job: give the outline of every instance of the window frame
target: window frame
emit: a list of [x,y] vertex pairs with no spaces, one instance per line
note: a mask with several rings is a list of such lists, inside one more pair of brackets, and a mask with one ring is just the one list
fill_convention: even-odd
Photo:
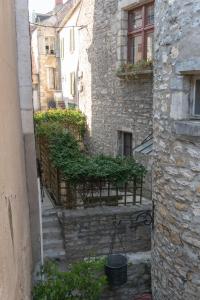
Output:
[[197,76],[193,76],[191,82],[191,95],[190,99],[191,97],[190,106],[190,115],[192,119],[200,119],[200,114],[195,114],[195,110],[196,94],[196,81],[199,80],[200,82],[200,75],[195,75]]
[[[51,36],[51,35],[49,36],[45,36],[45,54],[48,55],[55,55],[56,53],[56,40],[55,36]],[[52,45],[53,45],[53,49],[51,49],[51,44],[51,40],[53,40],[53,44]],[[48,50],[47,48],[48,46]],[[51,52],[52,50],[52,54]]]
[[[118,141],[118,146],[117,153],[119,156],[126,157],[132,157],[133,155],[133,133],[131,131],[127,131],[119,130],[117,131]],[[128,134],[129,134],[131,138],[130,155],[125,155],[125,135]]]
[[[127,55],[128,59],[128,62],[133,63],[138,63],[133,61],[133,57],[131,57],[131,43],[133,38],[137,36],[141,36],[142,38],[142,60],[147,60],[147,35],[154,32],[154,24],[147,24],[147,10],[150,6],[154,5],[154,1],[152,1],[145,4],[141,5],[140,5],[128,11],[128,51]],[[131,18],[131,14],[135,11],[139,10],[139,8],[142,12],[142,26],[133,30],[132,31]]]

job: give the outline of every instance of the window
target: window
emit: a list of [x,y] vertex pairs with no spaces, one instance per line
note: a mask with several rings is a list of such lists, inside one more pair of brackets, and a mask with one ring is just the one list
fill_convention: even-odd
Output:
[[193,116],[197,116],[200,117],[200,77],[194,77],[193,82],[193,87],[192,104],[192,114]]
[[118,131],[118,155],[125,156],[132,156],[132,133],[128,132]]
[[70,44],[69,42],[70,52],[76,51],[75,50],[75,32],[74,27],[72,28],[70,28]]
[[65,48],[64,50],[65,46],[65,42],[64,38],[61,38],[60,43],[60,58],[63,59],[64,59],[64,54]]
[[48,68],[47,69],[47,83],[48,89],[55,89],[55,69],[50,67]]
[[129,12],[128,25],[128,61],[132,63],[136,63],[141,60],[145,59],[146,60],[152,60],[153,56],[154,31],[154,3],[150,3],[139,7]]
[[75,83],[75,72],[71,72],[73,73],[70,73],[70,94],[73,96],[75,96],[75,90],[76,92]]
[[45,51],[46,55],[54,55],[55,53],[55,38],[53,37],[45,37]]

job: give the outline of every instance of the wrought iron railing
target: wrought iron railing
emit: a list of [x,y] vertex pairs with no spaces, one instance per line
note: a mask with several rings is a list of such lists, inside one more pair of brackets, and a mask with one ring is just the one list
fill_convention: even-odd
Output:
[[52,163],[49,157],[48,147],[44,140],[38,142],[38,158],[40,163],[41,175],[42,182],[44,186],[54,201],[57,206],[62,206],[68,209],[71,209],[79,207],[95,207],[100,205],[111,206],[134,205],[142,203],[142,199],[143,177],[138,177],[131,180],[120,185],[109,182],[109,180],[87,181],[80,182],[76,184],[71,184],[63,175]]

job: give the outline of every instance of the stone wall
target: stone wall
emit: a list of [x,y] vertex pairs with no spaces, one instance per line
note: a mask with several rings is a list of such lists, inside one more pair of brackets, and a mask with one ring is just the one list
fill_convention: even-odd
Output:
[[144,197],[148,199],[152,199],[152,173],[153,161],[153,157],[152,153],[148,154],[139,153],[135,152],[134,155],[135,160],[139,163],[141,164],[146,168],[147,172],[144,178],[143,184],[143,188],[142,192],[143,196]]
[[[30,224],[30,215],[27,188],[27,176],[25,164],[25,156],[22,125],[22,114],[20,108],[20,98],[23,87],[21,83],[21,91],[19,87],[18,58],[16,41],[16,7],[20,4],[18,0],[15,8],[15,1],[9,0],[2,0],[0,3],[0,45],[1,43],[0,56],[1,65],[0,72],[0,88],[1,92],[0,99],[0,128],[1,132],[0,139],[0,267],[0,299],[11,300],[20,300],[18,299],[29,300],[31,297],[31,278],[32,264]],[[21,23],[24,27],[24,35],[29,25],[21,17]],[[21,1],[26,12],[28,15],[28,7],[26,1]]]
[[[122,253],[127,255],[128,263],[128,278],[127,283],[120,287],[116,288],[107,287],[101,298],[103,300],[132,300],[134,295],[151,291],[151,268],[150,259],[151,237],[151,225],[145,225],[142,223],[135,225],[136,219],[140,215],[138,222],[143,222],[144,218],[141,214],[152,209],[150,205],[140,205],[142,206],[122,207],[98,207],[90,209],[65,210],[59,216],[62,225],[67,262],[75,261],[89,257],[96,257],[109,255],[113,233],[116,232],[116,236],[115,242],[113,244],[113,253]],[[114,224],[118,224],[116,231]]]
[[125,131],[132,132],[133,136],[133,147],[139,144],[147,137],[152,130],[152,84],[153,76],[130,81],[120,80],[116,75],[116,71],[119,65],[119,43],[122,39],[118,34],[123,30],[127,35],[127,27],[128,23],[127,19],[120,19],[122,7],[118,8],[118,0],[103,0],[105,1],[84,0],[83,2],[78,21],[78,25],[88,25],[80,30],[80,54],[79,69],[84,73],[81,82],[83,89],[79,94],[79,103],[80,107],[86,114],[89,120],[90,133],[92,139],[91,150],[94,152],[99,152],[113,155],[118,153],[118,147],[117,143],[118,137],[118,131]]
[[34,266],[41,261],[41,239],[40,232],[39,209],[38,189],[37,182],[36,156],[35,149],[35,139],[33,121],[33,103],[32,92],[31,69],[31,55],[30,44],[29,21],[29,17],[27,8],[28,6],[28,0],[16,0],[16,19],[17,41],[18,67],[18,74],[19,92],[22,126],[25,155],[25,159],[27,182],[27,188],[29,203],[29,207],[31,212],[30,217],[31,230],[32,250]]
[[154,300],[183,300],[187,299],[196,300],[200,299],[200,283],[199,279],[200,269],[200,220],[200,168],[199,164],[200,148],[199,121],[192,122],[189,108],[191,104],[190,89],[193,75],[200,74],[199,56],[200,50],[200,45],[198,37],[200,33],[199,21],[200,17],[200,2],[196,0],[176,0],[170,1],[156,0],[156,34],[155,59],[154,119],[154,133],[155,163],[153,185],[153,196],[155,203],[155,229],[153,241],[152,268]]
[[123,252],[124,250],[131,253],[150,250],[151,245],[150,241],[151,239],[150,226],[144,226],[144,224],[136,226],[133,224],[139,214],[152,207],[146,205],[142,206],[122,207],[100,207],[89,209],[66,210],[63,212],[61,220],[63,225],[63,230],[66,252],[66,256],[68,261],[80,259],[91,256],[108,255],[111,244],[111,240],[115,228],[114,223],[121,221],[120,225],[117,228],[117,237],[114,246],[114,251],[119,252]]

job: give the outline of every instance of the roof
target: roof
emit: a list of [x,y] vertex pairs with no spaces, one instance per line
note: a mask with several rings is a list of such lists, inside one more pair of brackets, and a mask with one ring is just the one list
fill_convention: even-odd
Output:
[[72,8],[74,7],[74,0],[68,0],[56,14],[57,16],[58,25],[61,21],[62,22],[66,15],[71,9]]
[[60,12],[60,17],[58,17],[59,21],[58,20],[58,24],[60,28],[58,31],[59,31],[64,27],[66,23],[73,13],[74,11],[81,2],[81,0],[69,0],[64,4],[67,4],[65,8],[63,8],[63,12]]
[[56,26],[63,20],[67,13],[74,5],[74,0],[68,0],[68,1],[64,3],[61,7],[54,8],[54,10],[50,11],[49,12],[44,14],[35,12],[35,18],[34,22],[37,23],[41,23],[44,25],[49,25],[49,22]]
[[151,153],[153,150],[153,134],[150,134],[140,145],[136,146],[133,150],[134,153],[137,153],[146,154],[146,155]]

